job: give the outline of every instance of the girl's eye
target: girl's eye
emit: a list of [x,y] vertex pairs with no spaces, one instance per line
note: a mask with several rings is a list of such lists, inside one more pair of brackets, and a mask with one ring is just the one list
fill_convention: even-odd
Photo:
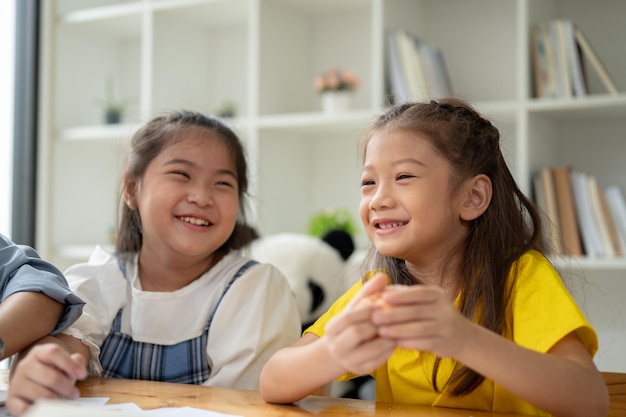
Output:
[[234,186],[232,182],[226,181],[218,181],[217,180],[216,185],[221,186],[226,186],[232,188],[234,188]]
[[186,178],[190,178],[190,176],[187,172],[183,171],[173,171],[172,173],[176,175],[185,177]]
[[398,181],[399,180],[412,178],[416,177],[414,175],[406,174],[401,174],[397,176]]
[[361,186],[367,186],[375,184],[376,183],[372,180],[366,179],[367,180],[362,180],[361,182]]

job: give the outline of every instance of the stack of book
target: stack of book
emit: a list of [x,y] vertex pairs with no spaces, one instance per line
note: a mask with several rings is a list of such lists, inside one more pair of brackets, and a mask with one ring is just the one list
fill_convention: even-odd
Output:
[[590,93],[586,68],[587,64],[591,66],[608,92],[613,95],[619,94],[616,86],[604,65],[581,30],[573,21],[566,19],[560,19],[534,25],[531,31],[531,45],[535,98],[569,98],[586,96]]
[[396,104],[411,101],[422,101],[452,96],[452,90],[449,76],[442,51],[439,47],[423,41],[404,30],[389,30],[387,34],[387,60],[387,80],[392,103]]
[[547,238],[552,254],[570,256],[586,256],[592,258],[611,258],[626,256],[626,201],[620,188],[616,186],[600,187],[595,177],[566,166],[543,167],[533,175],[533,193],[536,204],[542,213],[546,224]]

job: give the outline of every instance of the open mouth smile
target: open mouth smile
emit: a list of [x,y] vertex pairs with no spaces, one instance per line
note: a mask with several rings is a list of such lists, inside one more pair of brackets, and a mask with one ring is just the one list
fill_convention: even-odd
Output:
[[409,222],[398,222],[382,223],[378,222],[373,225],[377,229],[391,229],[403,226],[407,224]]
[[179,217],[177,218],[183,222],[188,223],[193,225],[206,227],[211,225],[212,224],[208,221],[203,219],[193,217],[189,217],[188,216],[184,217]]

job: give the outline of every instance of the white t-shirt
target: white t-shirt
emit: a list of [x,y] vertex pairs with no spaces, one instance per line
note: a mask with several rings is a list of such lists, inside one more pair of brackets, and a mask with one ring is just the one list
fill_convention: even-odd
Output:
[[[86,302],[82,316],[65,333],[82,340],[91,350],[90,373],[98,375],[102,369],[99,360],[100,347],[111,330],[112,322],[120,309],[124,308],[121,320],[121,331],[139,342],[167,345],[179,343],[200,335],[227,284],[240,267],[250,260],[234,251],[228,254],[206,273],[185,287],[172,292],[151,292],[142,290],[137,271],[137,257],[125,264],[126,278],[120,269],[117,258],[98,246],[87,263],[72,266],[65,273],[71,289]],[[251,267],[234,282],[221,301],[211,324],[207,346],[207,358],[211,368],[211,374],[205,385],[257,390],[260,371],[265,363],[275,351],[296,341],[300,337],[301,325],[293,294],[283,274],[274,266],[260,263]]]

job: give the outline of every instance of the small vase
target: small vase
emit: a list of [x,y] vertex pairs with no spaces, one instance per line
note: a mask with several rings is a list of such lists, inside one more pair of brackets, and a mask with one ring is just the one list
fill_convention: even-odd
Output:
[[326,91],[321,94],[321,101],[322,109],[324,113],[336,113],[348,111],[351,108],[352,96],[350,91]]

